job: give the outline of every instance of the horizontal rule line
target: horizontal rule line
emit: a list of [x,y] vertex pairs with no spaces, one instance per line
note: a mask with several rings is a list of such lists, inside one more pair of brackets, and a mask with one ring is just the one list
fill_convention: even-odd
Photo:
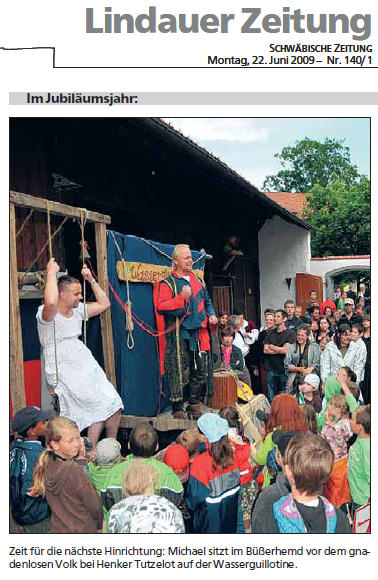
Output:
[[319,69],[324,69],[341,70],[345,69],[352,70],[358,70],[377,69],[378,66],[341,65],[329,66],[300,65],[296,66],[292,65],[284,66],[279,66],[269,65],[265,63],[256,65],[246,66],[239,65],[235,66],[222,65],[216,66],[211,65],[197,66],[154,66],[150,65],[146,66],[138,66],[130,65],[126,66],[116,65],[103,66],[99,65],[71,65],[56,65],[56,48],[47,46],[17,47],[10,47],[0,46],[0,50],[9,51],[36,50],[52,50],[53,69],[129,69],[142,70],[146,69],[157,70],[165,69],[188,70],[195,70],[204,69],[208,70],[237,69],[261,70],[272,69],[288,70]]

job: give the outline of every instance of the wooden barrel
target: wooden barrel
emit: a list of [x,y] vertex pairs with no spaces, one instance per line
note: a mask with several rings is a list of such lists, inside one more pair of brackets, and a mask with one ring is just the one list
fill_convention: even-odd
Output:
[[237,400],[237,380],[234,373],[227,371],[213,373],[214,393],[209,402],[210,407],[214,409],[219,409],[225,406],[234,405]]

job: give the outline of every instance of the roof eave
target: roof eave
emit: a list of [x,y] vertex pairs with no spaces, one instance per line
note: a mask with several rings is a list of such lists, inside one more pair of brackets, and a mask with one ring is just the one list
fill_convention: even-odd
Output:
[[218,169],[225,171],[228,175],[249,197],[253,198],[257,197],[261,202],[270,208],[273,213],[278,215],[287,221],[305,229],[310,230],[311,226],[269,198],[262,192],[241,176],[234,170],[221,160],[161,119],[159,118],[144,118],[143,121],[148,125],[157,126],[164,130],[177,140],[184,146],[188,148],[197,155],[211,164],[216,165]]

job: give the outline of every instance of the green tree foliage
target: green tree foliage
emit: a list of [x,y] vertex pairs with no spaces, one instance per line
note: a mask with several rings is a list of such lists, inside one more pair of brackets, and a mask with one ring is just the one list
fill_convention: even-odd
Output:
[[325,186],[317,185],[307,193],[304,219],[312,226],[312,256],[319,257],[334,255],[353,255],[370,254],[370,181],[365,177],[361,177],[359,181],[348,185],[339,180],[333,182]]
[[344,272],[332,278],[335,285],[339,285],[343,287],[347,285],[352,284],[358,281],[358,283],[364,282],[365,284],[370,282],[370,274],[365,270],[360,270],[356,269],[355,271]]
[[303,192],[307,192],[317,185],[326,187],[335,180],[339,180],[346,185],[351,185],[358,182],[360,177],[356,166],[351,163],[349,148],[340,141],[330,138],[326,138],[321,142],[304,137],[301,141],[297,141],[294,146],[284,147],[282,151],[274,155],[281,161],[282,168],[277,174],[267,176],[263,185],[263,190],[268,191]]

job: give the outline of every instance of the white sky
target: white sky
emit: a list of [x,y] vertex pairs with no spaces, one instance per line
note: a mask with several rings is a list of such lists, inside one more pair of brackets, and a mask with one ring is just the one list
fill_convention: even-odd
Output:
[[326,137],[344,140],[344,145],[348,146],[350,150],[352,163],[356,164],[361,172],[370,175],[370,120],[366,118],[204,118],[166,118],[174,127],[221,159],[254,185],[261,189],[266,176],[277,172],[280,168],[279,160],[274,157],[274,153],[280,153],[284,146],[289,146],[306,137],[322,141]]

